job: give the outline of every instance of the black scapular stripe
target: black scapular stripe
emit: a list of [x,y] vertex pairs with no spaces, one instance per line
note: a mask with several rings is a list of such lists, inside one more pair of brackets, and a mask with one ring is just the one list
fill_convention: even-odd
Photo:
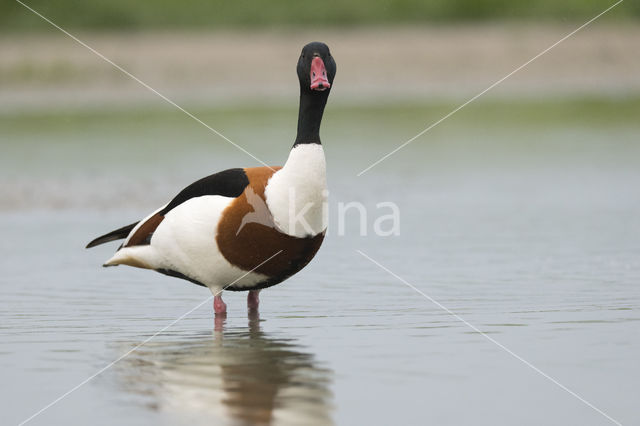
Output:
[[229,197],[236,197],[240,196],[249,183],[248,177],[242,168],[235,168],[219,172],[201,179],[184,188],[163,210],[158,213],[165,215],[174,208],[192,198],[208,195],[219,195]]
[[[249,183],[248,177],[242,168],[235,168],[222,171],[203,178],[191,184],[178,193],[166,207],[158,213],[163,216],[179,205],[192,198],[208,195],[219,195],[229,197],[236,197],[240,196]],[[85,248],[89,248],[112,241],[126,238],[132,230],[138,223],[137,222],[110,232],[91,241]]]

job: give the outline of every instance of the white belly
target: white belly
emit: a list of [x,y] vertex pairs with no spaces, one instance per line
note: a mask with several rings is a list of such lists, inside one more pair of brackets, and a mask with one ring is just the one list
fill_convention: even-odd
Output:
[[172,269],[200,282],[208,286],[214,293],[232,284],[236,287],[252,286],[268,278],[266,275],[245,271],[232,265],[225,259],[218,248],[216,240],[218,222],[223,211],[234,198],[217,196],[204,196],[190,199],[171,210],[156,230],[151,240],[150,248],[155,254],[154,268]]

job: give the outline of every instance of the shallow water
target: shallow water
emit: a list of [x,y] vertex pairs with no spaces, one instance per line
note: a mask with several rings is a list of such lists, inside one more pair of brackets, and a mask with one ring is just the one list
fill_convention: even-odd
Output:
[[[208,291],[184,281],[132,268],[99,268],[115,247],[81,248],[94,236],[141,217],[196,177],[230,166],[253,165],[252,161],[187,120],[160,112],[4,118],[1,214],[3,266],[1,293],[0,397],[4,425],[19,423],[120,357],[129,354],[41,414],[28,424],[491,424],[609,424],[608,419],[485,337],[491,338],[624,425],[637,422],[640,281],[640,161],[639,127],[632,117],[637,105],[622,102],[589,110],[571,104],[473,108],[430,133],[358,179],[354,174],[438,117],[439,107],[344,109],[328,115],[323,136],[328,157],[331,194],[331,224],[327,240],[313,263],[295,277],[261,293],[260,316],[247,315],[243,293],[225,293],[229,316],[214,320]],[[202,112],[207,121],[269,163],[278,165],[286,154],[294,121],[289,111]],[[401,210],[400,236],[375,237],[372,222],[384,212],[374,206],[381,201],[394,201]],[[361,236],[355,212],[349,213],[345,235],[337,235],[337,203],[359,201],[368,207],[367,236]],[[359,254],[360,250],[427,295],[422,295]],[[192,313],[148,341],[150,337],[195,307]],[[443,305],[470,324],[443,310]]]

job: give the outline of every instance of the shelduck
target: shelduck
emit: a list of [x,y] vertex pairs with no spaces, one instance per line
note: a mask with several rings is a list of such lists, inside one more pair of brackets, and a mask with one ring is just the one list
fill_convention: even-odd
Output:
[[125,240],[115,253],[103,266],[126,265],[154,270],[167,275],[184,279],[209,288],[214,296],[214,310],[216,314],[225,313],[227,308],[222,299],[222,290],[248,291],[247,304],[250,309],[257,309],[259,302],[258,294],[260,290],[282,282],[306,266],[320,248],[326,231],[326,203],[327,191],[325,158],[319,135],[321,120],[336,72],[336,65],[326,43],[314,42],[304,46],[297,64],[297,72],[300,85],[300,99],[297,136],[284,167],[233,168],[203,178],[186,187],[168,203],[141,220],[108,233],[91,241],[86,248],[121,239]]

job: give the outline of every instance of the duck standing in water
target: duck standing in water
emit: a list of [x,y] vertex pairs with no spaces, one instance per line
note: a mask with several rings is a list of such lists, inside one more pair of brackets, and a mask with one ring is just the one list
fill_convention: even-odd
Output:
[[258,294],[261,289],[278,284],[299,271],[311,261],[323,241],[326,229],[325,207],[327,194],[325,158],[319,135],[321,120],[336,72],[336,64],[326,44],[315,42],[305,45],[296,66],[300,86],[300,100],[297,136],[284,167],[231,168],[201,179],[188,186],[169,202],[142,220],[99,237],[88,243],[87,248],[115,240],[125,240],[104,266],[126,265],[155,270],[164,274],[185,279],[210,289],[214,296],[214,312],[226,313],[226,305],[222,299],[222,290],[248,291],[247,303],[250,309],[257,309],[259,302]]

